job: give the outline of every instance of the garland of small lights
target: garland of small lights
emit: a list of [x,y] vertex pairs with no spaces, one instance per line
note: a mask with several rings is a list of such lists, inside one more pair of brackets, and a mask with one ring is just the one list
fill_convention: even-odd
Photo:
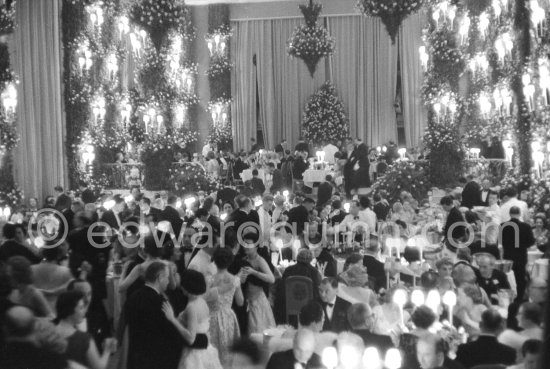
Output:
[[231,117],[231,70],[233,66],[229,59],[230,50],[229,49],[232,34],[229,22],[229,7],[226,5],[211,5],[209,8],[209,32],[205,37],[210,56],[210,62],[207,73],[210,89],[210,98],[208,109],[212,119],[209,131],[208,140],[216,144],[220,150],[233,150],[233,137]]
[[306,65],[311,76],[313,78],[315,71],[320,60],[333,54],[335,41],[329,34],[326,28],[317,25],[318,18],[322,9],[322,5],[314,3],[313,0],[309,0],[308,5],[298,5],[304,17],[306,24],[298,26],[295,30],[289,41],[288,52],[289,55],[303,60]]

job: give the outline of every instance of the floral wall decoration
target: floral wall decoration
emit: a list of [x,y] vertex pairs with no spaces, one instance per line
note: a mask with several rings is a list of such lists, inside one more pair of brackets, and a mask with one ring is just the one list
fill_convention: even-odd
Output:
[[62,16],[63,28],[65,100],[67,123],[67,140],[70,178],[72,188],[82,179],[92,183],[103,174],[120,153],[124,154],[127,163],[145,163],[145,186],[149,189],[159,189],[165,184],[158,182],[163,178],[168,178],[174,152],[188,148],[196,139],[191,126],[195,120],[193,107],[197,104],[196,85],[197,66],[192,61],[191,42],[196,37],[189,10],[180,0],[142,0],[129,2],[124,0],[64,0]]
[[306,24],[297,27],[289,41],[288,50],[289,55],[303,60],[307,67],[312,78],[319,62],[322,58],[333,55],[335,47],[335,40],[329,34],[326,28],[317,25],[318,18],[322,9],[322,5],[314,3],[313,0],[309,0],[308,5],[298,5],[304,17]]
[[420,9],[425,4],[430,2],[427,0],[358,0],[357,5],[358,8],[365,16],[380,17],[386,28],[390,36],[393,44],[395,43],[396,37],[403,20]]
[[415,199],[424,199],[428,197],[428,191],[430,190],[429,169],[428,163],[421,161],[405,161],[396,161],[387,171],[386,174],[374,183],[373,187],[373,191],[378,192],[384,190],[387,194],[387,198],[392,204],[400,199],[401,192],[406,191],[412,194]]
[[334,85],[327,81],[321,87],[315,94],[310,97],[303,115],[302,123],[303,135],[306,140],[316,145],[319,145],[326,141],[344,140],[349,134],[349,121],[346,115],[343,102],[338,97]]
[[18,82],[10,64],[9,48],[7,42],[9,36],[13,33],[15,25],[15,1],[8,3],[4,3],[0,5],[0,111],[0,213],[6,209],[14,210],[20,203],[24,196],[15,182],[13,174],[13,150],[17,145],[20,139],[19,133],[17,129],[17,94],[16,85]]
[[230,41],[232,34],[230,26],[229,13],[229,7],[226,5],[213,5],[209,7],[209,33],[204,37],[210,54],[210,62],[207,73],[210,89],[210,101],[208,106],[208,110],[211,115],[212,119],[209,132],[208,140],[214,143],[222,150],[233,150],[233,137],[230,106],[231,108],[231,70],[233,66],[229,59],[230,51]]

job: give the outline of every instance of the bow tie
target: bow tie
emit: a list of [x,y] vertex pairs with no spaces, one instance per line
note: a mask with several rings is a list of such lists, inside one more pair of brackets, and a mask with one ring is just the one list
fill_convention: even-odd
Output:
[[356,216],[355,215],[354,220],[358,220],[359,218],[360,217]]
[[335,307],[334,306],[334,303],[325,303],[325,306],[327,306],[331,308]]
[[306,364],[296,361],[294,367],[294,369],[305,369],[307,368],[307,364]]

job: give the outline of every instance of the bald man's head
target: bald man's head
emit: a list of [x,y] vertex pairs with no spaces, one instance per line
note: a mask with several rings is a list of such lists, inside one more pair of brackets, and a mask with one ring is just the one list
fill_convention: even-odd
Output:
[[5,324],[4,324],[6,336],[9,339],[20,339],[29,338],[33,334],[35,322],[35,317],[32,311],[26,307],[20,306],[16,306],[7,310],[5,314]]
[[299,329],[294,338],[293,345],[293,349],[294,355],[296,360],[301,363],[306,364],[314,353],[315,345],[315,335],[311,330],[307,329]]

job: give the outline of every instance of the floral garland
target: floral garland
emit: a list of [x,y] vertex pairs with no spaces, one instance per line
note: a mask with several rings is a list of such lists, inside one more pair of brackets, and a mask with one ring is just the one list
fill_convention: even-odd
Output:
[[233,66],[231,62],[227,59],[223,58],[215,58],[210,64],[208,69],[206,73],[210,78],[215,78],[221,75],[230,71]]
[[342,102],[338,97],[334,85],[327,81],[321,87],[315,94],[310,97],[303,114],[302,125],[303,134],[306,140],[315,144],[320,144],[325,141],[344,140],[349,134],[349,122]]
[[175,0],[142,0],[133,6],[130,12],[130,17],[132,22],[147,30],[149,32],[152,42],[156,49],[160,51],[162,45],[165,40],[169,30],[174,29],[180,34],[188,40],[192,40],[195,36],[195,30],[192,24],[189,9],[184,5],[179,3]]
[[399,200],[402,191],[406,191],[411,193],[415,199],[425,199],[430,189],[430,184],[428,180],[429,170],[429,166],[427,162],[419,161],[398,161],[389,167],[385,175],[377,179],[373,186],[373,192],[379,192],[383,190],[388,194],[388,200],[392,203]]
[[4,188],[0,187],[0,207],[5,206],[15,209],[19,207],[25,198],[21,189],[17,187],[8,187]]
[[294,32],[289,41],[288,50],[289,55],[303,60],[307,67],[312,78],[319,62],[323,58],[332,55],[334,52],[335,39],[330,37],[326,28],[317,26],[317,21],[323,5],[315,4],[310,0],[308,5],[300,5],[299,7],[305,18],[306,24],[298,27]]
[[5,4],[0,7],[0,35],[10,34],[13,33],[15,24],[15,7],[16,5],[14,0],[9,7]]
[[393,44],[394,43],[401,24],[405,18],[419,10],[423,5],[430,1],[424,0],[358,0],[357,5],[358,9],[367,16],[380,17],[386,28],[390,36]]
[[231,113],[230,115],[231,100],[223,98],[218,98],[220,99],[213,100],[209,102],[208,109],[209,112],[214,112],[219,105],[225,107],[225,113],[227,116],[226,121],[221,124],[212,123],[210,128],[210,132],[208,136],[208,140],[216,144],[220,150],[226,150],[231,151],[233,147],[233,135],[232,124],[230,119]]
[[13,118],[8,120],[3,112],[0,116],[0,155],[2,155],[9,151],[13,150],[19,142],[20,138]]

